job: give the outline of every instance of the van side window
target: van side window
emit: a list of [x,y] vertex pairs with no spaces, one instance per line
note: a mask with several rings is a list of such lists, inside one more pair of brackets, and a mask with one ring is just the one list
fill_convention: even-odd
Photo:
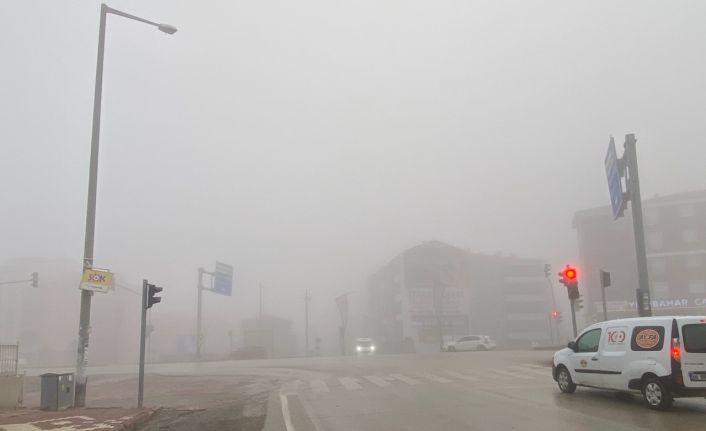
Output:
[[601,328],[596,328],[598,329],[591,330],[583,334],[577,341],[577,352],[597,352],[601,335]]
[[632,330],[631,343],[631,349],[634,351],[661,351],[663,347],[664,343],[665,328],[662,326],[637,326]]

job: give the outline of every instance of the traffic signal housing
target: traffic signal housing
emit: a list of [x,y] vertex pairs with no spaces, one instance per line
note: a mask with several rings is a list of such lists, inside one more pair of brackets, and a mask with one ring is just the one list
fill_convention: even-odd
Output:
[[575,308],[576,310],[580,310],[584,308],[583,297],[582,295],[579,295],[575,302]]
[[548,278],[549,278],[551,274],[551,266],[550,264],[546,264],[544,265],[545,277]]
[[574,300],[578,299],[580,295],[578,287],[578,274],[577,269],[567,264],[562,272],[558,273],[560,283],[566,286],[567,290],[568,297],[570,300]]
[[151,308],[155,303],[160,303],[162,298],[155,295],[160,292],[164,289],[153,284],[147,284],[148,289],[147,292],[147,303],[146,308]]
[[33,288],[38,288],[39,278],[39,274],[36,272],[31,273],[32,277],[31,284]]

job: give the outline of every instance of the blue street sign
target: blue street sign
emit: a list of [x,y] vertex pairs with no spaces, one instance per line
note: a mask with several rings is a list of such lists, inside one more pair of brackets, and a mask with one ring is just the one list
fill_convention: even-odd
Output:
[[623,215],[624,207],[624,199],[620,169],[614,141],[614,140],[611,136],[605,162],[605,166],[610,196],[612,211],[615,220]]
[[213,287],[213,292],[224,295],[230,296],[232,293],[233,267],[219,262],[216,262],[214,274]]

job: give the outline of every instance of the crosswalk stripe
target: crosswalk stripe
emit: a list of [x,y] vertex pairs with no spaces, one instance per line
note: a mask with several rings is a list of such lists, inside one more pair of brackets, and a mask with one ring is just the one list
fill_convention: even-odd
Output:
[[383,387],[391,386],[391,384],[382,378],[378,376],[363,376],[372,383],[378,386]]
[[514,366],[509,368],[512,370],[528,373],[532,373],[547,377],[552,375],[551,374],[551,369],[549,368],[543,369],[531,367],[521,366]]
[[348,390],[358,390],[362,388],[362,386],[358,383],[358,379],[354,378],[346,377],[340,377],[342,378],[338,378],[339,382]]
[[552,367],[547,365],[541,365],[533,363],[524,363],[519,366],[535,368],[540,369],[544,369],[551,370]]
[[481,379],[506,380],[513,378],[505,375],[497,374],[490,374],[487,369],[465,369],[463,372],[474,376],[478,376],[480,380]]
[[420,384],[421,382],[420,381],[406,376],[401,374],[391,374],[390,376],[396,379],[406,383],[412,385]]
[[429,380],[440,383],[449,383],[452,381],[449,379],[432,374],[428,373],[416,373],[418,374],[422,377],[423,377]]
[[523,374],[492,368],[490,368],[486,369],[490,372],[501,375],[508,376],[513,378],[528,379],[534,379],[534,377]]
[[449,370],[445,370],[444,372],[448,375],[455,378],[464,380],[469,381],[478,381],[479,379],[475,377],[468,375]]
[[323,380],[312,380],[309,382],[312,390],[316,392],[329,392],[328,386],[326,384]]

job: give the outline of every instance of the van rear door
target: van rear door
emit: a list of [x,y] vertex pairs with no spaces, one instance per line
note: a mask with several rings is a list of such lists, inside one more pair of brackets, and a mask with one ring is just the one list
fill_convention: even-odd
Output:
[[706,317],[702,318],[696,318],[678,319],[681,326],[681,362],[684,384],[687,387],[691,387],[706,388]]

